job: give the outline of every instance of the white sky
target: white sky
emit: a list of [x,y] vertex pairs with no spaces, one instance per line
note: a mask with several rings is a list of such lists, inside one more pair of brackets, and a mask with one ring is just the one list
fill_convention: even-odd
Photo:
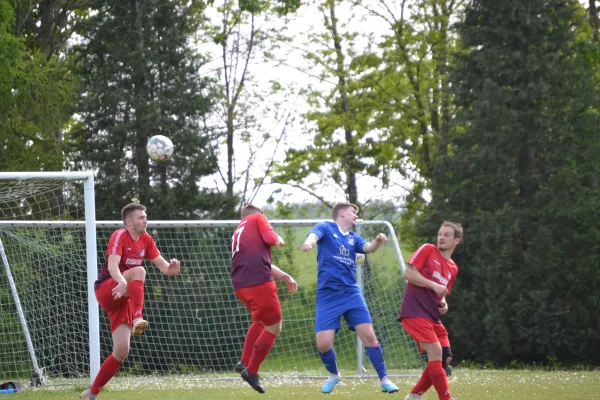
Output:
[[[257,60],[249,66],[249,70],[259,91],[269,88],[271,80],[277,80],[282,86],[292,93],[276,111],[267,109],[274,107],[276,102],[284,100],[284,96],[276,96],[267,100],[256,113],[262,124],[263,132],[269,132],[276,137],[282,133],[283,120],[288,113],[296,120],[288,127],[282,142],[277,148],[272,140],[260,148],[258,159],[263,161],[252,166],[250,175],[252,179],[262,177],[268,163],[273,153],[277,161],[283,161],[288,148],[303,148],[311,138],[310,129],[302,115],[309,109],[304,97],[298,94],[299,89],[307,89],[312,86],[326,91],[333,86],[331,82],[323,81],[315,77],[319,72],[303,57],[307,50],[314,51],[318,50],[318,46],[309,42],[308,33],[320,32],[324,29],[322,15],[314,4],[304,6],[286,22],[277,17],[270,21],[261,21],[256,24],[262,27],[285,23],[287,30],[282,34],[294,37],[292,44],[280,42],[280,49],[276,52],[277,58],[284,58],[285,64],[267,63]],[[359,200],[363,202],[373,198],[386,199],[396,198],[404,194],[404,190],[397,186],[383,191],[379,179],[363,176],[358,179]],[[286,194],[288,201],[298,202],[307,201],[316,201],[314,197],[300,190],[284,185],[266,185],[259,190],[253,202],[259,206],[264,206],[274,190],[279,188],[283,191],[275,197],[281,200]],[[364,18],[355,16],[350,29],[361,32],[361,36],[371,33],[379,38],[387,31],[387,26],[377,17]],[[202,45],[198,47],[202,53],[211,52],[211,61],[199,72],[213,75],[222,73],[223,60],[220,56],[220,48],[214,45]],[[320,178],[316,175],[307,183],[316,183],[320,189],[317,193],[332,202],[344,199],[343,192],[330,182],[320,182]],[[240,174],[248,163],[249,148],[247,143],[237,140],[235,145],[237,174]],[[341,32],[348,31],[344,24],[351,19],[351,11],[347,6],[338,10],[339,28]],[[224,189],[224,184],[218,174],[202,181],[203,186]],[[220,163],[225,174],[226,168],[226,146],[224,142],[221,147]],[[396,176],[394,180],[400,185],[405,186],[400,177]],[[243,191],[243,182],[235,186],[237,191]],[[397,1],[389,0],[390,5],[395,8]],[[255,145],[259,142],[260,132],[254,140]],[[213,15],[213,22],[219,22],[218,16]],[[268,117],[261,116],[260,112],[266,112]],[[248,34],[242,29],[241,35]],[[360,13],[366,14],[361,8]]]

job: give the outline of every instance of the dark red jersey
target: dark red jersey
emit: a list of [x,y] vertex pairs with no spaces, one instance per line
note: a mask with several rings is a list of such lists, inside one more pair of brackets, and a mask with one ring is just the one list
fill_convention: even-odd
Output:
[[154,241],[150,235],[146,233],[142,234],[137,241],[132,238],[130,234],[125,228],[121,228],[113,233],[108,243],[108,247],[105,260],[94,286],[96,290],[104,281],[111,278],[108,268],[108,259],[111,254],[116,254],[121,256],[119,267],[121,273],[131,268],[142,266],[144,258],[151,260],[161,255],[156,246]]
[[[414,252],[408,261],[409,264],[417,268],[422,276],[439,284],[446,286],[449,294],[453,283],[458,273],[458,268],[452,260],[444,258],[437,247],[431,244],[424,244]],[[399,315],[399,319],[411,317],[415,317],[426,318],[436,323],[440,322],[439,307],[440,299],[436,293],[432,289],[421,287],[408,283],[402,301]]]
[[255,213],[250,215],[243,219],[234,232],[232,239],[232,266],[231,275],[233,286],[235,290],[261,284],[266,282],[273,281],[271,269],[271,247],[277,243],[277,236],[264,215],[259,213]]

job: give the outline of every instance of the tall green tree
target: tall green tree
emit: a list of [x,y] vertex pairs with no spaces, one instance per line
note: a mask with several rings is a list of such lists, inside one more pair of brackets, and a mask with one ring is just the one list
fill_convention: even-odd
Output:
[[[35,36],[32,26],[37,29],[43,24],[36,14],[25,13],[18,2],[0,1],[0,8],[0,104],[0,170],[60,170],[63,166],[62,134],[73,112],[77,94],[76,78],[71,71],[72,63],[68,58],[58,56],[46,47],[42,48],[40,44],[42,34]],[[21,22],[24,14],[28,15],[29,26],[25,28]],[[57,44],[54,49],[59,49]]]
[[[241,183],[241,204],[251,201],[256,188],[251,188],[254,180],[262,181],[251,175],[254,164],[259,162],[259,154],[262,147],[273,142],[277,148],[285,131],[285,126],[279,135],[272,133],[273,127],[278,121],[273,122],[270,111],[279,109],[281,102],[274,102],[271,95],[283,92],[280,84],[272,79],[270,89],[261,88],[256,79],[257,71],[267,66],[274,67],[273,56],[282,42],[289,40],[284,36],[286,15],[295,11],[301,5],[297,1],[250,1],[222,0],[211,3],[206,12],[208,16],[203,23],[198,34],[201,41],[218,49],[214,57],[220,65],[216,69],[212,63],[206,66],[218,80],[215,100],[214,115],[209,126],[211,132],[218,141],[224,143],[225,162],[219,164],[219,175],[228,195],[233,196],[236,190],[235,186]],[[244,145],[244,158],[239,157],[236,151],[240,149],[240,145]],[[277,113],[271,112],[278,120],[286,119],[285,115],[277,117]]]
[[[378,159],[383,151],[394,152],[392,145],[385,145],[385,139],[379,140],[371,131],[369,121],[372,110],[372,98],[368,95],[374,84],[366,72],[378,61],[372,57],[370,51],[360,51],[356,41],[367,39],[366,47],[372,46],[374,42],[372,37],[363,38],[352,28],[357,21],[340,16],[342,10],[351,6],[350,2],[341,0],[325,0],[317,4],[324,29],[309,34],[310,41],[316,50],[307,52],[305,57],[311,64],[309,75],[317,75],[322,84],[308,89],[307,100],[311,109],[305,116],[309,123],[305,138],[306,146],[288,150],[285,161],[281,164],[273,178],[273,182],[291,185],[305,190],[323,203],[328,202],[318,188],[324,183],[334,185],[345,194],[347,200],[355,203],[359,201],[358,179],[365,175],[386,178]],[[308,183],[318,177],[319,184]],[[331,87],[323,90],[323,84]]]
[[455,112],[452,93],[449,87],[449,75],[452,56],[459,46],[458,38],[451,21],[459,16],[466,2],[459,0],[404,1],[394,5],[394,1],[380,0],[371,2],[355,1],[356,6],[386,28],[377,48],[372,55],[377,61],[377,67],[368,73],[374,83],[370,96],[373,110],[370,125],[383,136],[384,142],[395,150],[390,155],[386,152],[378,160],[385,168],[397,172],[403,179],[402,187],[406,193],[404,201],[407,209],[406,222],[425,206],[436,159],[446,154],[450,124]]
[[432,179],[433,199],[422,220],[421,231],[424,236],[433,234],[443,219],[457,219],[465,224],[465,239],[456,256],[460,271],[449,302],[451,311],[447,320],[455,353],[460,357],[503,364],[513,361],[544,363],[553,361],[597,363],[600,355],[600,275],[597,267],[600,256],[600,231],[597,226],[600,207],[598,180],[600,169],[600,126],[597,114],[598,86],[594,79],[598,71],[598,50],[589,40],[589,29],[583,8],[575,1],[551,0],[512,1],[476,0],[469,5],[458,29],[466,51],[458,57],[451,81],[459,111],[448,154],[437,161]]
[[[80,150],[73,159],[78,168],[91,168],[96,171],[97,197],[97,211],[99,218],[118,218],[120,208],[128,201],[135,200],[151,206],[152,218],[194,218],[206,216],[216,216],[229,212],[236,199],[203,189],[198,185],[201,177],[215,173],[217,166],[215,149],[203,128],[202,120],[212,108],[213,82],[196,74],[204,59],[190,48],[189,39],[199,26],[203,3],[157,0],[148,1],[134,0],[129,2],[115,1],[96,1],[91,4],[91,17],[81,27],[84,40],[78,50],[81,63],[83,94],[79,107],[80,120],[73,129],[75,133],[74,148]],[[175,146],[174,156],[167,162],[156,163],[149,160],[145,148],[148,139],[158,133],[171,138]]]

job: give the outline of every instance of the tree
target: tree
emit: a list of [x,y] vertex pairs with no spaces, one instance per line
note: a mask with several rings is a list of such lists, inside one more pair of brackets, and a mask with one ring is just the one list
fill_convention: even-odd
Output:
[[[227,194],[232,197],[235,192],[235,184],[242,183],[242,189],[239,195],[243,203],[250,202],[257,187],[261,185],[263,180],[252,176],[251,169],[265,153],[260,150],[267,144],[273,142],[278,147],[285,133],[290,117],[289,113],[279,112],[283,103],[289,100],[285,95],[283,100],[273,100],[276,96],[281,97],[283,90],[275,79],[271,80],[271,89],[260,88],[255,76],[256,69],[273,68],[273,52],[278,48],[280,43],[289,40],[285,36],[285,16],[297,10],[301,3],[293,1],[240,1],[224,0],[213,3],[206,13],[208,16],[201,27],[200,40],[208,47],[216,47],[219,54],[213,58],[221,65],[206,64],[205,68],[215,75],[220,84],[217,86],[214,111],[208,127],[217,141],[225,143],[225,162],[219,166],[219,176]],[[273,129],[279,122],[283,122],[283,127],[279,134],[273,134]],[[239,157],[235,151],[244,145],[244,157]],[[255,188],[250,188],[255,182]]]
[[[0,170],[60,170],[63,165],[62,133],[73,112],[77,94],[76,79],[70,70],[71,64],[70,60],[40,50],[34,39],[29,40],[25,30],[20,24],[22,13],[20,2],[16,2],[17,13],[12,5],[5,1],[0,1],[0,72],[1,76],[0,81],[0,141],[2,148],[0,155]],[[30,18],[32,25],[40,21]]]
[[405,204],[409,212],[406,219],[408,220],[426,204],[425,192],[429,191],[436,160],[446,154],[449,128],[455,112],[452,95],[448,82],[451,58],[458,47],[458,39],[450,22],[459,15],[464,6],[463,0],[403,1],[396,5],[386,0],[378,0],[371,2],[355,1],[355,4],[388,28],[379,45],[380,50],[372,55],[378,59],[377,69],[372,72],[374,84],[372,95],[374,112],[371,127],[384,135],[386,143],[395,149],[394,155],[380,160],[387,168],[398,172],[405,182],[402,187],[406,192]]
[[600,319],[598,293],[600,281],[596,266],[600,253],[600,230],[588,221],[597,220],[600,201],[598,182],[600,163],[599,121],[597,116],[598,86],[593,80],[597,73],[598,57],[597,48],[590,44],[584,10],[574,1],[504,1],[478,0],[472,2],[458,28],[465,50],[458,58],[451,82],[459,109],[456,124],[450,137],[448,154],[437,161],[432,179],[433,198],[422,220],[422,236],[433,233],[443,219],[456,218],[465,224],[465,243],[456,255],[460,271],[450,303],[452,311],[447,320],[453,341],[453,348],[460,357],[503,364],[513,361],[546,363],[556,359],[560,362],[596,362],[600,353]]
[[[378,160],[384,150],[393,152],[393,147],[385,145],[384,140],[380,141],[372,133],[368,122],[372,111],[370,92],[373,85],[366,72],[373,68],[375,61],[368,50],[364,55],[356,51],[359,34],[345,29],[352,24],[340,22],[339,5],[350,5],[337,0],[325,0],[317,6],[323,18],[324,32],[309,35],[313,44],[320,46],[320,50],[306,52],[306,58],[315,66],[307,74],[318,77],[321,82],[333,86],[328,91],[313,87],[308,92],[308,102],[312,109],[305,115],[310,125],[306,139],[307,147],[288,150],[285,161],[279,165],[277,173],[273,178],[273,182],[291,185],[305,190],[323,203],[327,203],[326,199],[315,190],[315,185],[308,182],[316,177],[320,183],[336,185],[342,190],[349,202],[357,203],[359,198],[357,180],[362,175],[387,178]],[[367,48],[373,44],[373,38],[368,38]]]
[[[79,149],[73,160],[77,168],[93,168],[96,172],[98,218],[117,218],[122,205],[134,199],[150,206],[153,218],[194,218],[228,214],[236,199],[203,189],[199,185],[200,177],[215,173],[217,166],[215,149],[202,126],[202,120],[211,110],[214,84],[211,80],[200,77],[196,73],[204,60],[188,46],[188,41],[199,25],[203,5],[196,2],[186,3],[162,0],[144,1],[137,0],[130,2],[111,2],[97,1],[90,4],[94,14],[81,27],[85,40],[77,49],[80,58],[83,94],[79,107],[81,118],[74,127],[74,149]],[[158,163],[150,162],[145,149],[147,140],[156,133],[171,137],[176,149],[174,156],[168,162]]]

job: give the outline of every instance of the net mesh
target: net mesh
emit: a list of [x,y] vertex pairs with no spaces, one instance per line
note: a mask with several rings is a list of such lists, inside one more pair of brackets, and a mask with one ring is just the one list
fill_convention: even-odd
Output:
[[[151,326],[141,337],[132,337],[131,350],[118,375],[152,375],[156,380],[176,374],[207,377],[236,376],[232,367],[239,361],[246,331],[251,323],[249,313],[233,294],[230,277],[231,237],[236,223],[222,225],[208,221],[192,222],[180,227],[165,221],[149,223],[149,231],[166,260],[173,257],[182,261],[182,273],[177,277],[164,276],[147,261],[144,314]],[[67,225],[60,221],[82,221],[84,210],[69,205],[73,187],[66,191],[64,182],[45,183],[34,188],[0,181],[0,206],[4,222],[0,227],[0,236],[21,303],[37,361],[49,379],[89,377],[88,329],[85,233],[83,222]],[[298,249],[312,226],[290,223],[274,224],[275,229],[286,241],[287,246],[273,249],[273,262],[296,279],[299,285],[298,293],[290,294],[282,281],[277,283],[284,318],[283,329],[260,372],[273,376],[324,376],[326,372],[318,356],[314,342],[314,317],[316,285],[316,252],[303,253]],[[400,262],[390,242],[368,256],[362,265],[363,289],[373,320],[376,334],[385,351],[386,366],[391,374],[401,374],[423,364],[414,344],[397,321],[397,313],[405,284],[400,275]],[[0,274],[0,370],[5,378],[31,377],[33,367],[5,266]],[[375,372],[364,351],[357,351],[357,334],[347,329],[345,321],[335,340],[335,347],[341,372],[345,375]],[[119,226],[115,223],[97,223],[98,265],[102,265],[109,237]],[[106,316],[100,312],[101,360],[111,353],[111,339]],[[362,236],[371,241],[379,231],[391,235],[385,224],[360,225]],[[21,226],[7,225],[5,220],[51,220],[56,222]],[[22,200],[14,200],[8,194],[18,192]],[[364,369],[357,363],[362,354]],[[56,202],[54,196],[61,196],[61,202]]]

